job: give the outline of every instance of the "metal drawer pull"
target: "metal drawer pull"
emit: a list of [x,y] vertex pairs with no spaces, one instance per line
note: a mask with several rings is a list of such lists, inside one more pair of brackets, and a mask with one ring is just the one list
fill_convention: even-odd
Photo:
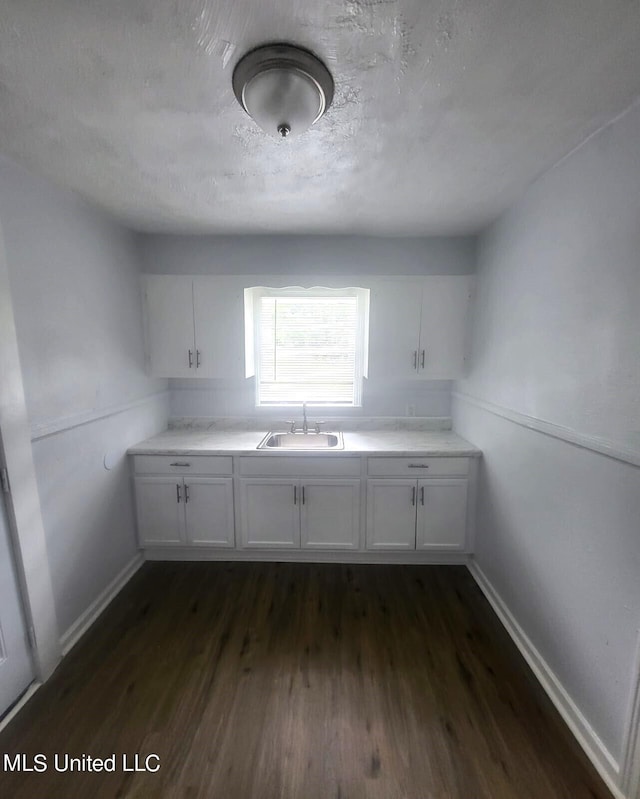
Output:
[[185,484],[185,504],[188,503],[190,497],[189,490],[189,486]]
[[415,506],[416,502],[416,489],[414,486],[412,489],[412,497],[411,502],[412,506]]
[[302,503],[304,506],[305,502],[305,488],[306,487],[302,486]]
[[417,370],[418,364],[418,352],[416,349],[413,354],[413,366],[414,370]]
[[180,503],[181,499],[181,497],[180,484],[176,484],[177,496],[177,503]]
[[430,465],[426,464],[410,464],[409,463],[408,468],[424,468],[428,469]]
[[170,466],[175,467],[190,467],[190,463],[176,462],[172,463],[171,462]]
[[297,504],[297,486],[294,485],[294,505]]
[[424,506],[425,502],[424,503],[425,491],[424,486],[422,486],[421,489],[421,505]]
[[189,349],[188,352],[188,358],[189,368],[192,368],[193,366],[193,353],[191,349]]
[[424,369],[425,367],[425,349],[422,350],[421,364],[421,368]]
[[[200,350],[196,349],[196,368],[199,368],[201,364],[201,355]],[[424,360],[424,352],[423,354],[423,362]]]

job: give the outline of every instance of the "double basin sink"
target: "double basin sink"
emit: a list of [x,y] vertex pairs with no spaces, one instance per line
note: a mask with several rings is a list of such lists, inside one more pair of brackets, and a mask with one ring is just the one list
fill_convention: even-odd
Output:
[[309,431],[305,432],[270,432],[261,442],[257,448],[262,449],[318,450],[327,449],[344,449],[343,437],[341,432],[334,433]]

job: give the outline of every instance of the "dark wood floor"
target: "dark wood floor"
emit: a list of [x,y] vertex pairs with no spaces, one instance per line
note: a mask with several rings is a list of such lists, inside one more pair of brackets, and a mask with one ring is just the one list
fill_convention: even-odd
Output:
[[[0,796],[14,799],[135,798],[232,799],[611,799],[534,679],[465,568],[278,564],[147,564],[0,737],[0,753],[47,754],[50,767],[46,773],[3,773],[0,763]],[[117,773],[60,773],[53,770],[53,755],[118,757]],[[122,754],[128,755],[130,768],[136,755],[158,754],[161,767],[157,773],[122,772]]]

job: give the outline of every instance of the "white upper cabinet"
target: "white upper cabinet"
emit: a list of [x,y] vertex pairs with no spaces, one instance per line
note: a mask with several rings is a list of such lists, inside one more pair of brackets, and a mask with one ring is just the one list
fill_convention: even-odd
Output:
[[146,339],[151,375],[155,377],[188,377],[194,375],[196,350],[193,311],[193,295],[192,280],[183,276],[145,275],[143,279],[143,290]]
[[420,336],[420,320],[422,296],[422,281],[380,280],[373,285],[370,296],[369,359],[368,377],[375,380],[382,379],[399,379],[417,376],[417,367]]
[[[157,377],[192,377],[238,379],[245,378],[245,336],[252,338],[245,329],[245,302],[244,289],[249,279],[245,276],[207,276],[145,275],[143,279],[146,334],[151,376]],[[428,276],[413,278],[358,278],[359,284],[371,286],[369,318],[369,354],[368,377],[375,380],[431,379],[455,379],[464,375],[466,334],[473,276]],[[264,284],[281,284],[281,279],[263,277]]]
[[195,334],[197,353],[197,377],[234,379],[245,377],[244,358],[244,290],[237,278],[224,276],[198,276],[193,278],[193,295]]
[[426,379],[457,379],[464,375],[465,368],[466,338],[473,279],[471,276],[433,276],[425,279],[423,284],[418,368],[420,376]]
[[429,276],[421,279],[393,279],[376,281],[371,293],[370,322],[369,377],[373,379],[456,379],[464,375],[466,334],[473,276]]
[[235,277],[199,276],[144,275],[143,283],[146,336],[151,375],[155,377],[169,377],[238,378],[244,376],[244,300],[242,286]]

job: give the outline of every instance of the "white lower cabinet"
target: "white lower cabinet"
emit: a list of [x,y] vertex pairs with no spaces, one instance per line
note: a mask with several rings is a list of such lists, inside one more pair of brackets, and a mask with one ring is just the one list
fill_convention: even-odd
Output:
[[461,550],[465,548],[467,524],[467,479],[440,479],[438,480],[418,480],[417,492],[416,549],[421,550],[437,549],[448,550]]
[[359,548],[360,492],[360,479],[326,479],[312,478],[301,480],[294,480],[283,478],[244,478],[239,481],[240,487],[240,518],[242,546],[246,548],[265,548],[354,549]]
[[[257,551],[278,550],[317,552],[374,551],[438,553],[466,552],[473,544],[473,524],[469,506],[474,504],[475,473],[468,458],[379,456],[372,457],[244,456],[211,455],[201,456],[141,455],[133,458],[138,526],[140,547],[160,552],[166,548],[234,548]],[[366,486],[366,524],[362,524],[364,491]],[[366,466],[367,480],[360,479]]]
[[382,550],[464,550],[466,542],[467,516],[467,479],[384,479],[368,479],[367,484],[367,548]]
[[372,549],[415,549],[416,531],[416,480],[400,479],[370,479],[367,483],[367,548]]
[[180,499],[183,488],[183,478],[144,476],[135,478],[135,487],[139,540],[141,546],[153,546],[182,545],[186,539],[186,524],[184,506]]
[[315,479],[302,482],[301,527],[301,542],[303,548],[316,549],[359,549],[360,527],[360,491],[361,483],[360,479],[344,480]]
[[298,483],[285,479],[271,479],[253,478],[240,480],[240,519],[242,534],[241,538],[243,547],[285,548],[300,547],[300,530],[298,496]]
[[185,481],[185,497],[186,543],[201,546],[234,547],[233,478],[192,477]]
[[[141,548],[186,545],[229,548],[235,546],[233,484],[231,458],[207,457],[187,458],[160,456],[139,456],[134,459],[136,505],[139,541]],[[227,476],[221,476],[215,472],[227,472]]]

